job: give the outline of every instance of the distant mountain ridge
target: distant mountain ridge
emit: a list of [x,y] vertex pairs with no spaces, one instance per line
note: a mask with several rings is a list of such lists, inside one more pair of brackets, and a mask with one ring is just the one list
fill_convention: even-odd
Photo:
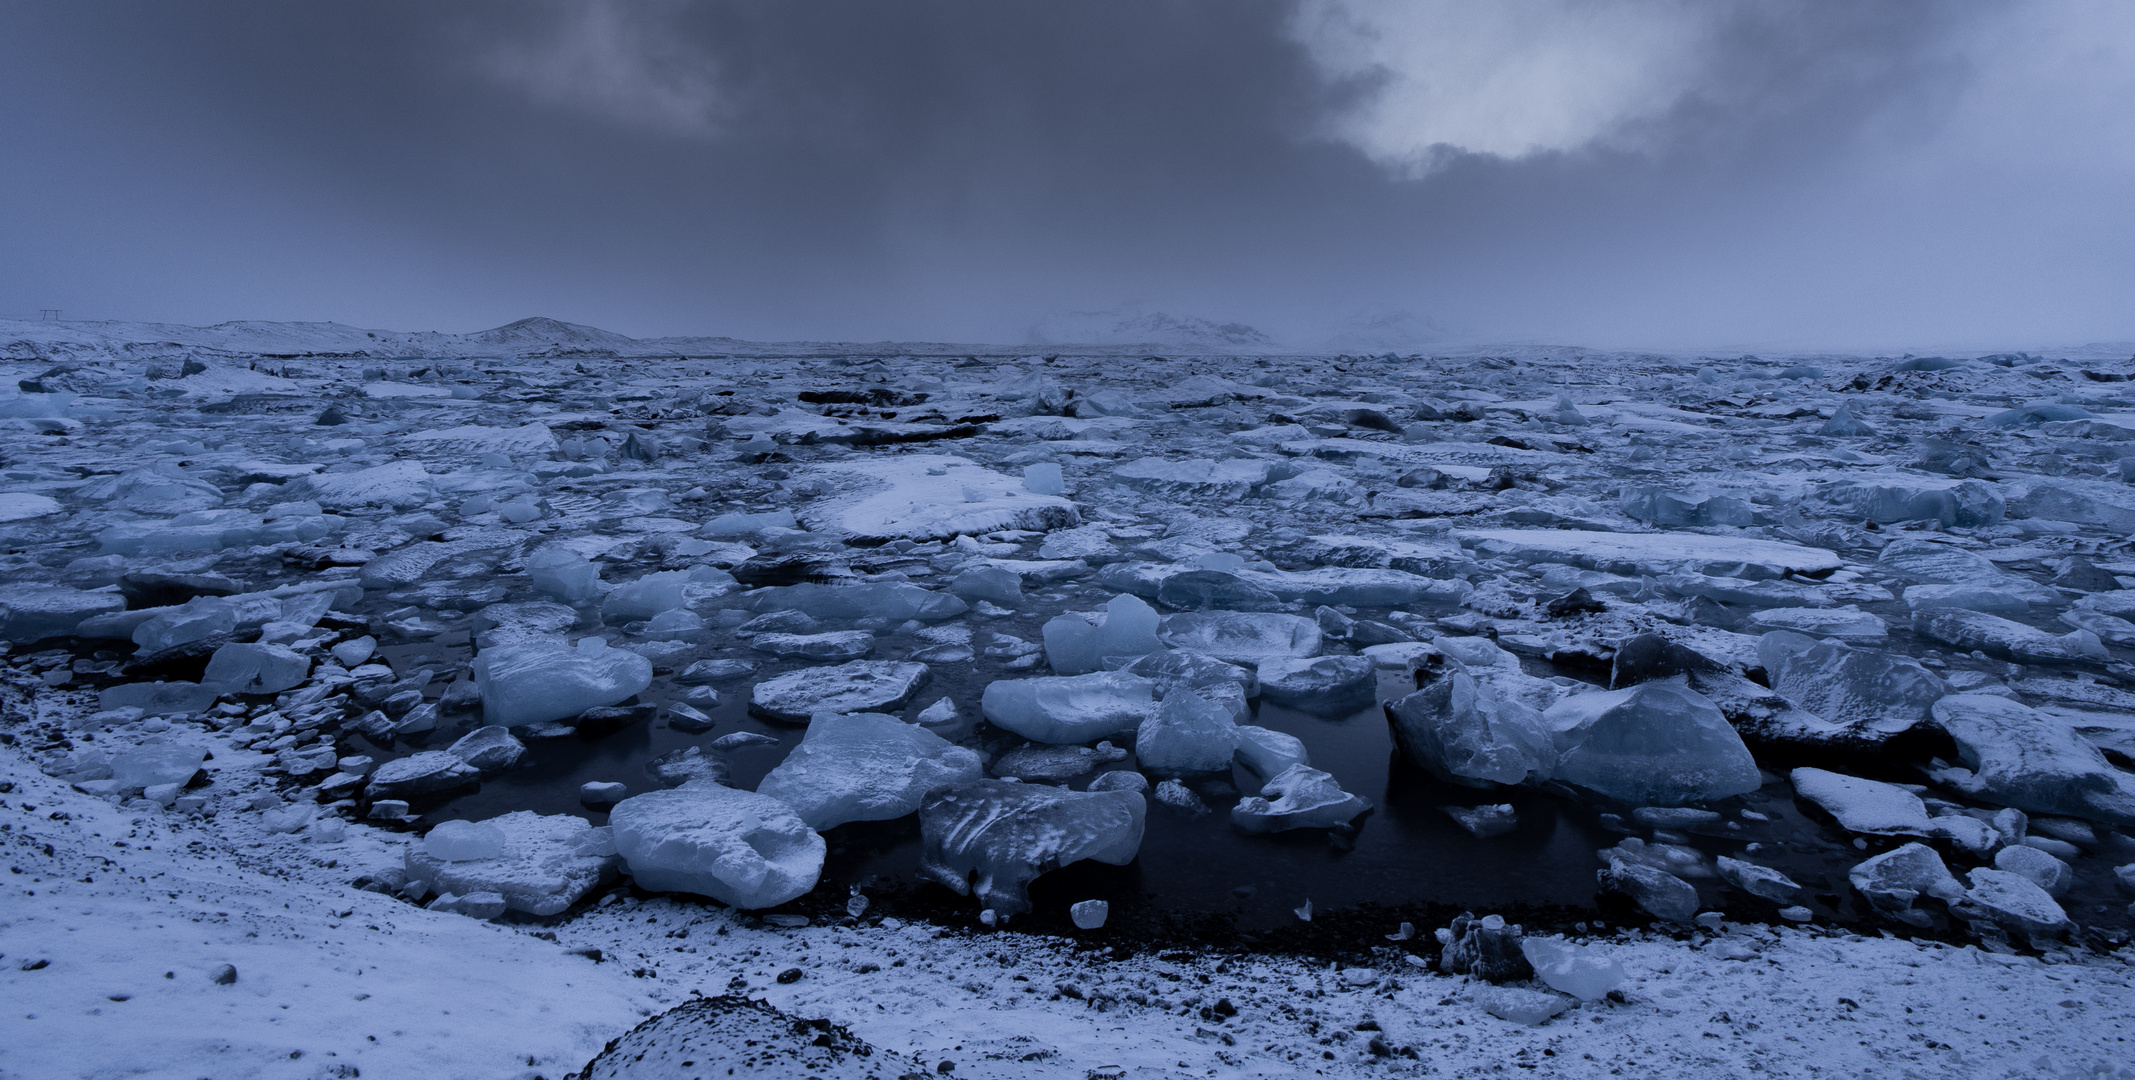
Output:
[[1109,311],[1105,312],[1072,312],[1039,322],[1028,334],[1032,344],[1179,347],[1227,351],[1261,352],[1274,350],[1276,343],[1270,336],[1252,326],[1237,322],[1219,323],[1200,317],[1176,317],[1164,312]]
[[1271,338],[1250,326],[1157,314],[1076,317],[1103,332],[1019,345],[928,342],[752,342],[725,336],[678,336],[638,339],[599,328],[546,317],[533,317],[466,334],[373,330],[332,322],[231,321],[202,327],[150,322],[0,320],[0,359],[59,361],[75,357],[154,358],[196,353],[238,356],[358,356],[379,358],[654,357],[741,355],[835,355],[853,352],[948,354],[964,353],[1025,354],[1069,344],[1106,352],[1162,349],[1169,352],[1268,352],[1275,348]]
[[533,317],[470,334],[370,330],[332,322],[233,321],[202,327],[142,322],[0,320],[0,357],[56,359],[84,353],[135,356],[154,356],[195,350],[236,355],[277,356],[327,355],[393,357],[493,357],[542,355],[632,356],[675,355],[689,345],[710,352],[738,344],[728,337],[642,341],[602,329],[544,317]]
[[[399,358],[617,357],[622,358],[794,357],[866,354],[1023,356],[1065,351],[1130,356],[1149,351],[1177,355],[1410,351],[1405,342],[1441,334],[1429,321],[1402,313],[1355,318],[1338,333],[1308,345],[1279,343],[1255,327],[1169,313],[1077,312],[1040,322],[1020,344],[893,341],[813,341],[755,342],[723,336],[674,336],[638,339],[591,326],[538,316],[467,334],[373,330],[332,322],[230,321],[202,327],[150,322],[0,320],[0,360],[60,362],[71,360],[162,360],[189,356],[264,357],[343,356],[389,360]],[[1593,350],[1531,343],[1439,341],[1429,351],[1446,355],[1556,355]],[[2103,342],[2071,347],[2033,347],[2033,353],[2081,361],[2130,361],[2135,343]]]

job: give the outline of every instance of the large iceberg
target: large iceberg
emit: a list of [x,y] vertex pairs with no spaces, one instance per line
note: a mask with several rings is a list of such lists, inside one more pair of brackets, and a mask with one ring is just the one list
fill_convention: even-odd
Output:
[[801,743],[757,785],[758,793],[774,797],[791,806],[810,827],[821,831],[851,821],[887,820],[914,813],[925,795],[942,787],[975,781],[984,774],[977,752],[953,745],[923,728],[880,713],[822,714],[812,718]]
[[1157,637],[1170,648],[1196,651],[1234,664],[1256,665],[1265,660],[1315,657],[1321,649],[1321,634],[1316,620],[1286,614],[1211,611],[1176,614],[1163,619]]
[[1138,852],[1146,822],[1146,800],[1140,792],[1121,790],[1076,792],[1054,787],[997,780],[984,780],[934,793],[923,802],[920,812],[922,832],[921,871],[962,895],[976,894],[985,908],[1003,916],[1030,910],[1026,887],[1031,880],[1052,869],[1086,859],[1117,865],[1130,863]]
[[1368,698],[1375,687],[1376,671],[1372,659],[1360,656],[1323,656],[1312,658],[1274,658],[1262,661],[1257,667],[1262,699],[1281,704],[1295,704],[1303,706],[1350,704],[1357,698]]
[[1158,776],[1182,776],[1229,770],[1240,742],[1239,729],[1228,711],[1193,692],[1170,693],[1140,726],[1135,742],[1135,756],[1141,769]]
[[1547,779],[1555,767],[1557,756],[1554,741],[1539,712],[1522,700],[1504,692],[1496,679],[1478,679],[1464,668],[1452,670],[1413,693],[1383,705],[1397,745],[1410,760],[1443,780],[1472,786],[1513,785]]
[[[583,819],[569,814],[545,815],[519,810],[480,823],[496,833],[494,851],[468,844],[456,850],[439,843],[410,843],[404,859],[408,879],[427,882],[432,891],[462,895],[488,891],[502,896],[508,909],[544,917],[562,913],[599,885],[614,877],[618,861],[608,828],[593,828]],[[439,826],[430,839],[439,839],[436,834],[459,822],[446,822]]]
[[812,890],[821,874],[827,844],[786,803],[770,796],[697,780],[677,788],[635,795],[615,805],[609,814],[615,849],[639,887],[656,892],[685,892],[708,896],[739,909],[760,909],[784,903]]
[[856,660],[831,667],[801,669],[758,682],[751,691],[751,711],[781,721],[800,723],[817,714],[875,712],[903,707],[927,682],[931,673],[924,663]]
[[473,663],[475,682],[480,691],[484,718],[490,724],[513,727],[570,719],[591,708],[618,704],[649,688],[653,673],[650,660],[629,650],[610,647],[602,638],[587,636],[573,646],[557,641],[519,640],[483,650]]
[[1791,631],[1775,630],[1760,637],[1756,651],[1772,689],[1793,703],[1832,723],[1882,735],[1903,733],[1927,719],[1934,702],[1950,692],[1943,679],[1911,658],[1874,650],[1858,649],[1833,641],[1820,642]]
[[1109,600],[1102,623],[1094,623],[1076,614],[1063,614],[1048,621],[1041,630],[1049,666],[1060,675],[1084,674],[1105,668],[1107,657],[1137,658],[1160,649],[1156,636],[1159,618],[1155,610],[1139,598],[1130,594],[1121,594]]
[[1558,759],[1551,776],[1633,805],[1676,806],[1754,792],[1760,785],[1759,770],[1742,740],[1711,701],[1673,680],[1643,683],[1624,690],[1591,692],[1568,697],[1545,712],[1542,720],[1551,732]]
[[0,587],[0,641],[27,643],[73,634],[77,626],[89,617],[125,610],[125,598],[116,592],[89,591],[54,585],[27,583],[12,583]]
[[1914,521],[1934,521],[1944,527],[1977,528],[1999,524],[2005,512],[2004,498],[1994,487],[1979,480],[1918,476],[1890,476],[1867,480],[1846,480],[1826,486],[1817,495],[1852,518],[1885,524]]
[[2033,813],[2067,815],[2129,828],[2135,826],[2135,775],[2114,767],[2097,747],[2077,733],[2068,723],[2005,697],[1987,694],[1956,694],[1938,700],[1933,708],[1934,722],[1954,740],[1969,775],[1941,774],[1977,797]]
[[982,694],[981,709],[987,721],[1037,742],[1064,744],[1087,743],[1137,730],[1154,707],[1154,682],[1125,672],[1104,672],[1081,675],[999,680],[989,683]]

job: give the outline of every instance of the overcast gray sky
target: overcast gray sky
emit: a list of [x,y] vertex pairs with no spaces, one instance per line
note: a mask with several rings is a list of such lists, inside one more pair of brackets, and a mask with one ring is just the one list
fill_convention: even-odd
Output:
[[539,313],[637,335],[704,333],[760,338],[1022,340],[1032,325],[1067,312],[1125,310],[1242,321],[1297,344],[1501,340],[1665,347],[2005,348],[2135,337],[2135,4],[2009,0],[1330,0],[853,2],[125,3],[0,0],[0,312],[157,320],[324,319],[395,329],[474,330]]

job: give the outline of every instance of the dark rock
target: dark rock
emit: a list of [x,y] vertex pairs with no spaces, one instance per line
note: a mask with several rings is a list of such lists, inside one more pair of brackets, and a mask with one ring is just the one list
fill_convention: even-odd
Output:
[[2057,587],[2088,592],[2104,592],[2120,590],[2121,586],[2113,574],[2095,565],[2081,556],[2071,556],[2061,562],[2051,583]]
[[844,1028],[823,1019],[805,1019],[738,995],[747,988],[745,981],[725,996],[694,998],[643,1023],[614,1041],[578,1074],[586,1080],[614,1080],[652,1075],[725,1076],[729,1068],[740,1078],[836,1076],[862,1080],[896,1080],[924,1073],[926,1066],[892,1050],[871,1046]]
[[281,557],[285,563],[306,569],[318,570],[336,566],[361,566],[376,558],[376,553],[368,550],[343,548],[331,548],[314,545],[304,545],[289,549]]
[[776,981],[782,985],[795,983],[804,977],[803,971],[797,967],[783,970],[776,977]]
[[1452,921],[1440,960],[1441,969],[1448,974],[1475,976],[1494,983],[1530,978],[1534,973],[1519,946],[1523,934],[1520,925],[1505,923],[1501,917],[1487,916],[1479,919],[1469,912],[1464,912]]
[[1345,413],[1345,421],[1353,426],[1396,434],[1400,434],[1402,429],[1398,423],[1381,411],[1373,409],[1353,409]]
[[1606,612],[1607,608],[1606,604],[1596,598],[1584,587],[1580,587],[1563,596],[1549,601],[1544,606],[1545,613],[1551,617],[1561,618],[1577,614],[1588,613],[1597,614]]
[[1617,647],[1611,671],[1610,689],[1619,689],[1650,681],[1703,671],[1725,671],[1728,667],[1693,650],[1655,634],[1640,634],[1627,639]]
[[216,985],[232,985],[236,983],[238,976],[237,970],[233,965],[225,963],[217,967],[210,975],[210,981]]
[[636,723],[648,722],[658,714],[658,705],[641,703],[633,705],[595,707],[580,714],[572,724],[582,735],[597,735],[612,732]]
[[730,570],[738,583],[749,588],[778,587],[804,583],[833,584],[852,579],[855,574],[845,560],[836,556],[821,554],[792,554],[788,555],[760,555],[748,559]]

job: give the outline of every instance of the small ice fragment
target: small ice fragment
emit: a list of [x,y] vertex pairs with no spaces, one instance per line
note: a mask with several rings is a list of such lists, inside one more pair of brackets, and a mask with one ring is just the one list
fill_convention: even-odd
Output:
[[712,750],[724,752],[755,746],[778,746],[779,740],[773,737],[754,732],[734,732],[714,740],[709,744]]
[[1151,716],[1140,724],[1134,745],[1137,762],[1145,770],[1161,776],[1189,775],[1229,770],[1239,743],[1238,728],[1227,710],[1189,691],[1167,695]]
[[1109,912],[1109,903],[1103,900],[1087,900],[1071,905],[1070,912],[1072,922],[1078,929],[1091,930],[1101,928],[1107,920]]
[[1720,878],[1734,887],[1774,902],[1783,902],[1790,899],[1801,887],[1779,871],[1753,863],[1720,855],[1717,861]]
[[627,793],[627,786],[619,782],[595,782],[582,783],[580,790],[580,803],[590,808],[598,808],[611,806],[623,799]]
[[692,734],[701,733],[712,729],[716,724],[714,719],[691,705],[679,702],[671,702],[667,707],[668,720],[670,728]]
[[1243,798],[1232,808],[1230,818],[1233,826],[1248,832],[1261,833],[1301,828],[1330,828],[1345,825],[1372,808],[1370,801],[1342,790],[1331,774],[1303,765],[1294,765],[1266,783],[1259,795]]
[[1600,1000],[1622,983],[1627,975],[1620,963],[1599,948],[1578,946],[1556,938],[1524,938],[1521,943],[1522,952],[1541,980],[1554,989],[1586,1001]]
[[1513,805],[1508,803],[1469,807],[1455,806],[1444,806],[1440,808],[1477,839],[1485,839],[1509,832],[1517,827],[1518,821]]
[[367,635],[355,639],[337,644],[330,651],[335,660],[345,668],[353,669],[367,661],[375,653],[377,646],[377,639]]
[[1483,987],[1476,992],[1475,1000],[1484,1011],[1501,1019],[1528,1026],[1540,1025],[1569,1008],[1570,1001],[1556,994],[1508,986]]
[[993,566],[982,566],[961,572],[951,583],[950,590],[954,595],[969,601],[986,601],[1011,609],[1023,604],[1022,579],[1015,571]]
[[538,551],[526,561],[533,589],[569,603],[578,603],[595,595],[600,588],[599,568],[577,553],[562,547],[549,547]]
[[1086,790],[1095,791],[1128,791],[1147,794],[1151,789],[1147,778],[1137,771],[1122,769],[1101,774],[1089,783]]
[[1037,495],[1061,495],[1067,490],[1061,468],[1057,463],[1047,462],[1038,462],[1025,467],[1023,475],[1023,486],[1025,490]]

